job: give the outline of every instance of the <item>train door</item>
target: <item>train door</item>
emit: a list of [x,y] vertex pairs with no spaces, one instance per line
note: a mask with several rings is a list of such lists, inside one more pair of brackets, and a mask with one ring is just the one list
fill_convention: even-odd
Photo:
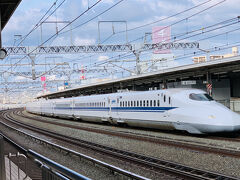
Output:
[[167,121],[169,117],[168,108],[170,106],[168,97],[170,96],[167,96],[164,92],[161,96],[162,104],[163,109],[164,107],[164,112],[163,116],[166,121]]
[[107,100],[108,104],[107,102],[108,106],[108,117],[110,118],[112,114],[112,106],[111,99],[112,98],[108,97],[108,102]]
[[172,107],[172,99],[170,95],[168,98],[168,101],[169,107]]
[[118,96],[117,98],[116,107],[116,121],[118,122],[122,121],[120,119],[120,115],[119,112],[120,114],[120,109],[122,106],[122,101],[120,106],[120,101],[122,98],[122,96]]
[[71,114],[74,119],[75,119],[75,114],[74,116],[75,112],[74,109],[75,111],[75,102],[73,98],[71,105]]

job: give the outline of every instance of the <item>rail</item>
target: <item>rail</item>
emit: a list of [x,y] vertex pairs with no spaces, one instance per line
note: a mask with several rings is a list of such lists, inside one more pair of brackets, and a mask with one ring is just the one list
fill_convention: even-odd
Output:
[[[34,140],[38,141],[44,144],[46,144],[59,149],[68,153],[70,153],[85,159],[97,165],[99,165],[103,167],[105,167],[111,171],[111,172],[115,172],[119,174],[123,175],[130,178],[130,179],[145,180],[149,180],[149,179],[131,172],[127,171],[112,165],[106,163],[99,160],[95,159],[91,157],[80,153],[66,148],[62,146],[58,145],[43,139],[27,133],[21,130],[16,129],[13,127],[3,122],[0,122],[2,124],[8,128],[12,129],[18,132],[19,133],[29,137]],[[18,146],[17,144],[16,146]],[[20,147],[21,149],[21,146]]]
[[[79,142],[83,140],[76,140],[76,143],[73,138],[69,139],[69,137],[68,136],[68,141],[74,144],[79,145],[80,145],[89,149],[94,149],[92,150],[103,152],[111,156],[114,156],[118,158],[123,158],[127,161],[130,161],[136,164],[140,164],[143,166],[151,167],[159,171],[159,170],[163,170],[172,174],[172,173],[179,176],[189,177],[192,179],[239,179],[237,178],[224,175],[208,171],[190,167],[180,164],[172,162],[154,158],[142,155],[127,151],[116,149],[93,143],[88,142]],[[61,146],[51,143],[50,143],[45,140],[34,137],[30,135],[32,138],[38,140],[36,141],[41,141],[41,143],[60,147]],[[60,135],[55,133],[51,132],[53,134],[47,134],[52,137],[56,137],[60,138]],[[75,151],[72,151],[63,147],[62,148],[63,152],[64,151],[73,153]],[[24,132],[19,132],[19,130],[17,130],[18,132],[22,134],[27,134]],[[41,129],[41,133],[45,134],[44,130]],[[36,132],[38,128],[34,127],[34,129]],[[0,122],[4,125],[6,123]],[[64,140],[67,137],[63,137]],[[30,124],[29,127],[27,128],[30,128]],[[8,126],[10,125],[5,125]]]

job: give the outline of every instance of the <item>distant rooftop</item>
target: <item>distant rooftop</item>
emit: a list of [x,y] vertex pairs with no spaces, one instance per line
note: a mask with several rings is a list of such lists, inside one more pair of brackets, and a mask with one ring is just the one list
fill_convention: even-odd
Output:
[[1,28],[3,29],[14,12],[16,8],[17,8],[21,1],[22,0],[0,0],[1,20]]

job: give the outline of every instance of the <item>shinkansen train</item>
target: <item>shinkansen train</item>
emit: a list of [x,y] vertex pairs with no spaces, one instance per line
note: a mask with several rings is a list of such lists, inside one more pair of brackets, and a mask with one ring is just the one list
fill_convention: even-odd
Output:
[[226,107],[213,100],[206,92],[196,89],[165,89],[167,90],[144,91],[135,91],[107,94],[100,95],[82,96],[78,97],[48,100],[41,100],[27,104],[26,110],[30,112],[50,116],[59,117],[80,119],[84,121],[99,122],[108,122],[112,124],[126,124],[129,126],[153,128],[160,129],[177,130],[186,131],[193,134],[201,134],[223,132],[231,132],[240,130],[240,115],[232,111]]

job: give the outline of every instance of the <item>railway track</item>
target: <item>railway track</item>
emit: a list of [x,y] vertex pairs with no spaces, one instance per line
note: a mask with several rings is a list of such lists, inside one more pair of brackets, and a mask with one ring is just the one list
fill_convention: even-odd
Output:
[[129,151],[125,151],[106,146],[99,144],[81,140],[76,138],[71,138],[67,136],[36,127],[35,126],[16,121],[15,119],[10,116],[9,112],[4,112],[6,113],[2,113],[2,118],[14,124],[30,130],[65,142],[74,145],[89,149],[115,158],[123,160],[127,162],[135,164],[139,166],[144,167],[152,171],[159,172],[167,172],[173,174],[177,177],[188,179],[220,179],[218,180],[225,179],[238,179],[238,178],[227,176],[220,174],[208,171],[190,167],[180,164],[151,157],[135,153]]
[[[198,151],[206,153],[211,153],[220,155],[240,158],[240,148],[228,147],[224,147],[220,145],[216,144],[204,143],[195,142],[187,140],[178,140],[165,137],[158,137],[139,133],[122,131],[116,131],[99,128],[88,127],[78,126],[68,124],[59,122],[53,122],[46,120],[42,119],[42,117],[30,117],[22,113],[22,111],[15,111],[14,113],[19,116],[25,118],[46,123],[74,129],[84,130],[85,131],[103,134],[131,139],[149,142],[165,145],[171,146],[179,148],[189,149],[194,151]],[[227,140],[236,142],[240,142],[240,139],[238,139],[234,140],[234,138],[228,139],[230,138],[222,138],[210,137],[210,139],[223,140]]]

